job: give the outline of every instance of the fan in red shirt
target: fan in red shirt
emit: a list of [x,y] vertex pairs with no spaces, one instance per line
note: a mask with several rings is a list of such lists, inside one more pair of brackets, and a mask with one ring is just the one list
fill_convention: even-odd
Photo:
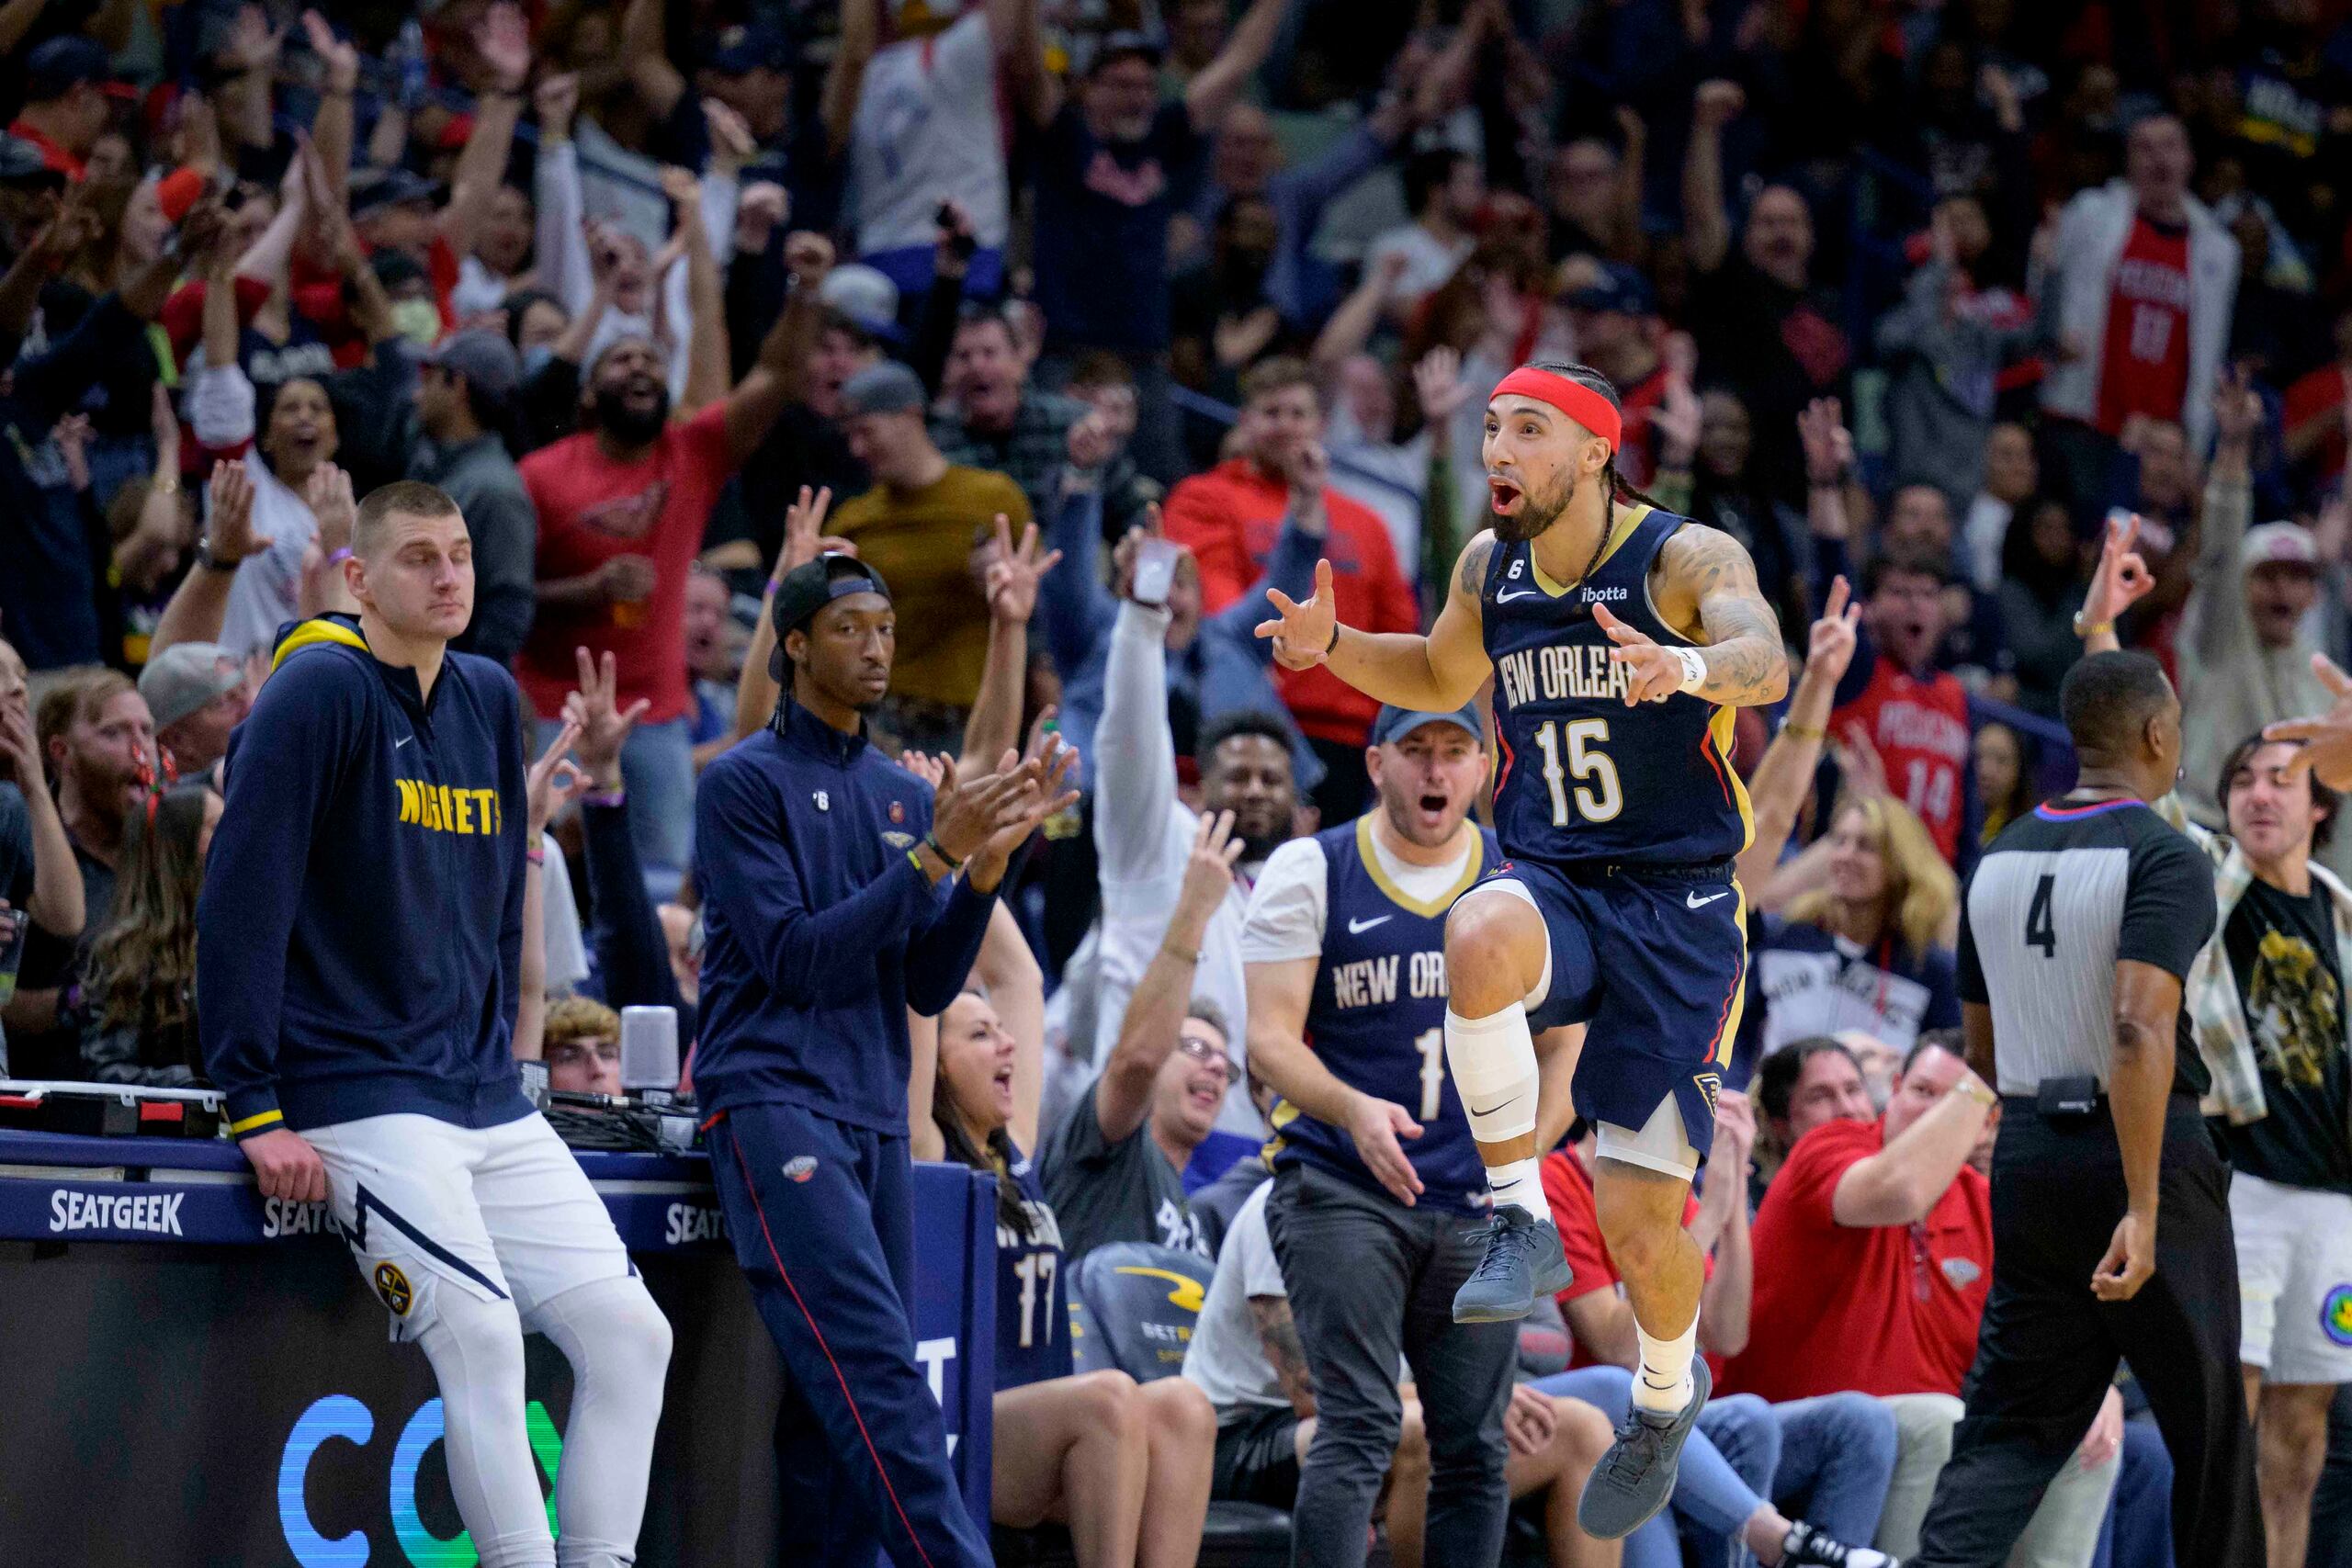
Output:
[[[1324,412],[1311,373],[1300,359],[1278,357],[1262,362],[1244,377],[1240,432],[1246,454],[1180,482],[1170,494],[1163,515],[1166,536],[1192,549],[1199,567],[1204,615],[1213,615],[1241,598],[1261,577],[1292,502],[1295,475],[1304,498],[1317,498],[1328,518],[1326,550],[1340,621],[1366,632],[1417,632],[1421,625],[1415,588],[1399,569],[1386,527],[1375,513],[1321,484]],[[1366,786],[1363,750],[1378,705],[1319,667],[1303,671],[1274,671],[1277,690],[1329,772],[1316,796],[1326,821],[1343,819],[1363,809]]]
[[2111,281],[2099,389],[2098,428],[2110,436],[2118,435],[2132,414],[2167,420],[2180,419],[2188,389],[2189,307],[2188,231],[2186,223],[2159,223],[2143,214],[2136,215]]
[[1954,673],[1936,668],[1934,658],[1949,626],[1946,563],[1932,557],[1916,552],[1878,556],[1864,569],[1864,628],[1854,658],[1836,694],[1830,728],[1840,736],[1865,735],[1883,771],[1887,787],[1920,818],[1947,863],[1957,863],[1969,803],[1971,741],[1966,690]]
[[1884,1116],[1876,1122],[1839,1116],[1803,1132],[1768,1190],[1755,1221],[1755,1282],[1747,1346],[1726,1368],[1724,1386],[1779,1402],[1850,1390],[1876,1394],[1957,1392],[1974,1354],[1978,1323],[1989,1286],[1992,1247],[1988,1182],[1968,1162],[1993,1129],[1995,1096],[1957,1055],[1935,1043],[1922,1043],[1910,1055]]
[[2335,358],[2290,384],[2283,394],[2281,420],[2285,455],[2321,484],[2335,480],[2346,472],[2348,434],[2352,434],[2352,309],[2339,313],[2334,326]]
[[537,517],[537,615],[516,661],[517,683],[544,723],[555,721],[578,678],[580,649],[599,660],[609,655],[620,708],[646,703],[645,716],[622,752],[622,772],[635,804],[629,820],[640,854],[649,866],[681,867],[689,852],[693,788],[684,618],[687,583],[718,491],[768,431],[785,404],[795,333],[808,332],[815,298],[813,280],[776,319],[752,369],[725,399],[673,424],[662,349],[642,336],[623,336],[605,347],[584,371],[582,430],[527,456],[518,467]]

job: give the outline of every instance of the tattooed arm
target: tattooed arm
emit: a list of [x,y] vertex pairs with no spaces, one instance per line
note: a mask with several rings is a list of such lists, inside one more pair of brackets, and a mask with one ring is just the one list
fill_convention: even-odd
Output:
[[1315,1418],[1317,1410],[1301,1340],[1287,1298],[1276,1296],[1250,1296],[1247,1301],[1264,1349],[1283,1391],[1301,1421]]
[[1466,704],[1491,672],[1483,644],[1480,590],[1495,542],[1491,533],[1482,532],[1462,552],[1446,601],[1429,634],[1365,633],[1338,625],[1329,561],[1317,562],[1313,597],[1302,604],[1273,589],[1267,593],[1277,615],[1257,626],[1257,636],[1272,640],[1274,659],[1286,669],[1304,670],[1326,663],[1341,681],[1381,702],[1418,711],[1442,712]]
[[[1779,700],[1789,688],[1788,662],[1776,615],[1758,586],[1752,560],[1736,540],[1719,530],[1695,524],[1681,528],[1662,547],[1651,573],[1651,595],[1661,620],[1696,643],[1706,672],[1693,692],[1709,702],[1734,706],[1763,705]],[[1595,617],[1616,645],[1611,660],[1630,667],[1627,705],[1680,691],[1685,674],[1680,650],[1661,647],[1616,618],[1604,605],[1595,605]]]

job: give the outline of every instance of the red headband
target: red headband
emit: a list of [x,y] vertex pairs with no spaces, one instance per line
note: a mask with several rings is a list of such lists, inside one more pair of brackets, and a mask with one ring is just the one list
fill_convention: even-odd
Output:
[[1607,442],[1612,456],[1621,448],[1622,413],[1602,394],[1573,379],[1532,367],[1521,367],[1503,378],[1489,398],[1510,395],[1524,396],[1555,407]]

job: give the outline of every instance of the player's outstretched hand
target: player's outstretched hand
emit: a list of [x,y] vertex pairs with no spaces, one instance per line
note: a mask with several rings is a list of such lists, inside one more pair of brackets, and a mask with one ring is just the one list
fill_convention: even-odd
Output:
[[2310,663],[2315,676],[2327,689],[2335,700],[2328,714],[2268,724],[2262,733],[2267,741],[2303,741],[2302,747],[2290,759],[2286,772],[2290,777],[2310,769],[2324,784],[2339,790],[2352,787],[2352,679],[2324,654],[2314,653]]
[[1681,689],[1687,668],[1679,649],[1665,648],[1621,620],[1598,602],[1592,607],[1596,622],[1615,645],[1609,652],[1610,662],[1628,668],[1625,701],[1629,708],[1644,701],[1663,701]]
[[2129,1302],[2154,1273],[2156,1217],[2128,1211],[2117,1227],[2107,1250],[2096,1269],[2090,1284],[2095,1295],[2102,1302]]
[[1259,624],[1254,632],[1259,638],[1272,638],[1273,658],[1285,669],[1306,670],[1326,662],[1336,636],[1337,622],[1332,571],[1328,558],[1317,560],[1314,593],[1302,604],[1276,589],[1267,589],[1267,596],[1279,615]]
[[1401,1147],[1399,1137],[1419,1138],[1424,1130],[1402,1106],[1361,1093],[1353,1097],[1347,1118],[1347,1128],[1366,1168],[1398,1201],[1411,1208],[1424,1186]]
[[258,1187],[264,1197],[300,1202],[323,1201],[327,1196],[326,1174],[322,1158],[309,1142],[291,1130],[281,1126],[243,1140],[240,1146],[256,1173]]

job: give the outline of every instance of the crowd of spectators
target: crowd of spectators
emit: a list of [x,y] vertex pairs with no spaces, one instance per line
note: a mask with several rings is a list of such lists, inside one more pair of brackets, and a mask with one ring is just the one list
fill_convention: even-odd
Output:
[[[1713,1269],[1699,1334],[1721,1387],[1673,1510],[1624,1559],[1804,1561],[1814,1539],[1908,1551],[1951,1433],[1988,1279],[1987,1107],[1954,1043],[1959,890],[1982,846],[2071,775],[2056,692],[2090,636],[2154,652],[2182,690],[2188,819],[2222,832],[2245,737],[2335,700],[2312,655],[2352,652],[2352,17],[2341,0],[2247,0],[2238,6],[1770,0],[560,0],[293,9],[282,0],[13,0],[0,21],[0,1062],[15,1078],[199,1085],[193,911],[230,745],[287,623],[332,609],[356,493],[418,478],[457,499],[473,539],[475,616],[460,646],[512,666],[544,746],[567,732],[590,792],[549,826],[541,1047],[560,1088],[616,1089],[619,1007],[673,1006],[692,1042],[699,937],[692,843],[697,772],[775,710],[765,592],[820,550],[854,551],[891,586],[898,654],[871,730],[892,751],[992,761],[1046,715],[1078,750],[1084,796],[1023,852],[972,982],[1012,1053],[1014,1106],[1069,1255],[1131,1239],[1221,1259],[1187,1371],[1217,1410],[1219,1496],[1279,1494],[1282,1449],[1314,1415],[1265,1237],[1240,942],[1252,879],[1283,841],[1365,810],[1371,703],[1324,671],[1278,671],[1252,632],[1270,587],[1301,597],[1328,560],[1343,621],[1374,632],[1423,626],[1489,496],[1478,451],[1486,389],[1532,356],[1590,363],[1624,399],[1623,478],[1748,548],[1802,672],[1784,705],[1739,716],[1758,841],[1744,860],[1754,963],[1725,1110],[1692,1219]],[[1578,1276],[1561,1354],[1512,1419],[1514,1495],[1547,1497],[1597,1454],[1631,1340],[1572,1145],[1544,1173]],[[2165,1458],[2127,1382],[2038,1517],[2017,1562],[2165,1563]],[[919,1025],[917,1147],[990,1162],[947,1101],[949,1047]],[[1430,1458],[1409,1420],[1385,1517],[1404,1562]],[[1555,1562],[1608,1562],[1543,1501],[1529,1506]],[[2352,1511],[2352,1438],[2342,1432],[2320,1506]],[[2352,873],[2352,834],[2319,835],[2318,864]],[[2351,1511],[2309,1561],[2352,1562]],[[2342,1131],[2342,1040],[2324,1071]]]

